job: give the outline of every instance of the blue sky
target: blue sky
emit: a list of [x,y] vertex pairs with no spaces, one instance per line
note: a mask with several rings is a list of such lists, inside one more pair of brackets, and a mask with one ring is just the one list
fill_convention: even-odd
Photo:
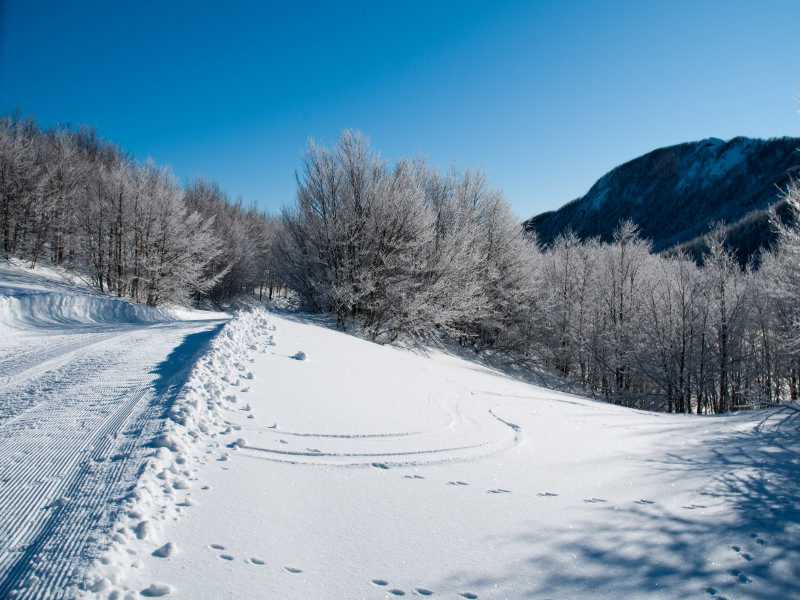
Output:
[[584,193],[597,178],[616,165],[659,146],[709,137],[800,135],[800,1],[533,2],[473,1],[268,3],[264,2],[48,2],[0,0],[0,114],[18,109],[44,124],[88,124],[135,156],[169,165],[183,181],[202,176],[217,181],[231,195],[273,210],[294,200],[294,176],[309,138],[331,145],[345,127],[362,131],[386,159],[421,156],[440,169],[483,169],[493,187],[502,189],[521,218],[552,209]]

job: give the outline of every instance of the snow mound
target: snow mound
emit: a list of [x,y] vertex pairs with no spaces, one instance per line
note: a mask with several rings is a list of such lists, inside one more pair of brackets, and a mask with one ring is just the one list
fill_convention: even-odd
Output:
[[109,323],[134,323],[168,321],[176,321],[176,316],[168,310],[135,304],[125,300],[87,294],[9,290],[0,288],[0,326],[21,329],[37,327]]
[[[132,563],[138,564],[137,557],[150,555],[166,559],[175,552],[175,543],[164,539],[164,526],[178,517],[191,500],[188,493],[197,477],[198,466],[205,461],[206,448],[220,444],[213,439],[232,431],[222,412],[237,400],[230,388],[239,388],[247,372],[244,365],[255,351],[265,352],[272,345],[274,328],[265,310],[259,308],[239,313],[223,327],[206,352],[194,366],[160,431],[147,445],[152,452],[135,487],[121,502],[118,519],[104,543],[105,550],[89,569],[82,586],[81,598],[106,598],[114,590],[122,595],[132,592],[123,583]],[[141,591],[141,595],[154,597],[171,593],[172,589],[158,582]],[[246,443],[244,438],[236,441],[237,447]]]

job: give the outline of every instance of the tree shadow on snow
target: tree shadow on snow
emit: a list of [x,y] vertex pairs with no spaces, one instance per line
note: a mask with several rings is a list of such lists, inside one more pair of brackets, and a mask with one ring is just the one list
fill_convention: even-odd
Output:
[[491,597],[538,598],[612,597],[617,598],[751,598],[761,600],[800,597],[800,408],[787,406],[766,412],[757,426],[709,439],[681,454],[667,454],[653,466],[674,474],[676,478],[698,475],[709,484],[697,492],[699,502],[669,509],[654,501],[604,507],[603,518],[586,522],[577,522],[563,529],[542,527],[523,532],[512,538],[493,538],[485,542],[522,557],[499,573],[451,573],[440,585],[470,587]]
[[168,414],[182,388],[187,381],[196,362],[227,322],[221,321],[208,329],[187,335],[170,353],[167,357],[152,370],[158,378],[151,384],[156,394],[156,401],[163,411],[158,418],[162,418]]

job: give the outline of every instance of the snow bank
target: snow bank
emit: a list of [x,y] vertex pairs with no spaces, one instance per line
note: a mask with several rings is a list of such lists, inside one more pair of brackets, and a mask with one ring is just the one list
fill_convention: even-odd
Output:
[[[237,392],[245,392],[244,383],[254,377],[248,367],[255,352],[265,352],[273,343],[274,328],[263,308],[239,313],[225,325],[204,356],[195,364],[189,377],[160,429],[148,443],[149,453],[136,486],[121,502],[115,525],[100,544],[105,550],[89,569],[83,585],[82,598],[117,598],[136,597],[136,591],[125,588],[123,582],[129,569],[140,566],[140,558],[149,554],[166,559],[180,549],[163,537],[164,525],[176,519],[185,507],[192,506],[191,487],[197,480],[197,471],[221,445],[214,438],[240,428],[224,419],[225,408],[233,408],[238,402]],[[153,595],[162,584],[153,583],[151,587],[140,591],[143,595]],[[227,460],[227,453],[223,447],[216,460]]]
[[138,323],[176,320],[176,315],[170,310],[135,304],[125,300],[86,294],[74,294],[57,292],[11,291],[0,289],[0,326],[15,328],[22,328],[105,323]]
[[41,266],[34,270],[27,268],[14,259],[7,264],[0,264],[0,328],[24,329],[103,324],[137,324],[157,322],[192,321],[226,319],[230,316],[226,313],[189,308],[176,305],[164,305],[157,308],[134,303],[129,300],[102,294],[92,288],[76,274],[63,269]]

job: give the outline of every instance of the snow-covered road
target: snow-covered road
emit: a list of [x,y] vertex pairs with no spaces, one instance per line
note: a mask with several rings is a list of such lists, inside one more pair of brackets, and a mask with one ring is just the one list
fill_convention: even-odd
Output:
[[[82,573],[97,552],[98,535],[113,521],[117,497],[125,495],[136,483],[144,456],[135,450],[138,443],[163,426],[163,414],[184,382],[190,367],[225,321],[123,322],[79,322],[77,312],[57,312],[13,313],[13,317],[51,315],[34,326],[24,326],[5,311],[6,322],[0,322],[0,536],[0,598],[71,598]],[[0,297],[27,302],[30,295],[55,293],[53,289],[39,290],[18,278],[14,287],[8,284],[13,274],[6,272],[5,281],[0,276]],[[86,302],[103,303],[102,299],[85,297],[78,289],[58,290],[70,298],[72,308]]]

